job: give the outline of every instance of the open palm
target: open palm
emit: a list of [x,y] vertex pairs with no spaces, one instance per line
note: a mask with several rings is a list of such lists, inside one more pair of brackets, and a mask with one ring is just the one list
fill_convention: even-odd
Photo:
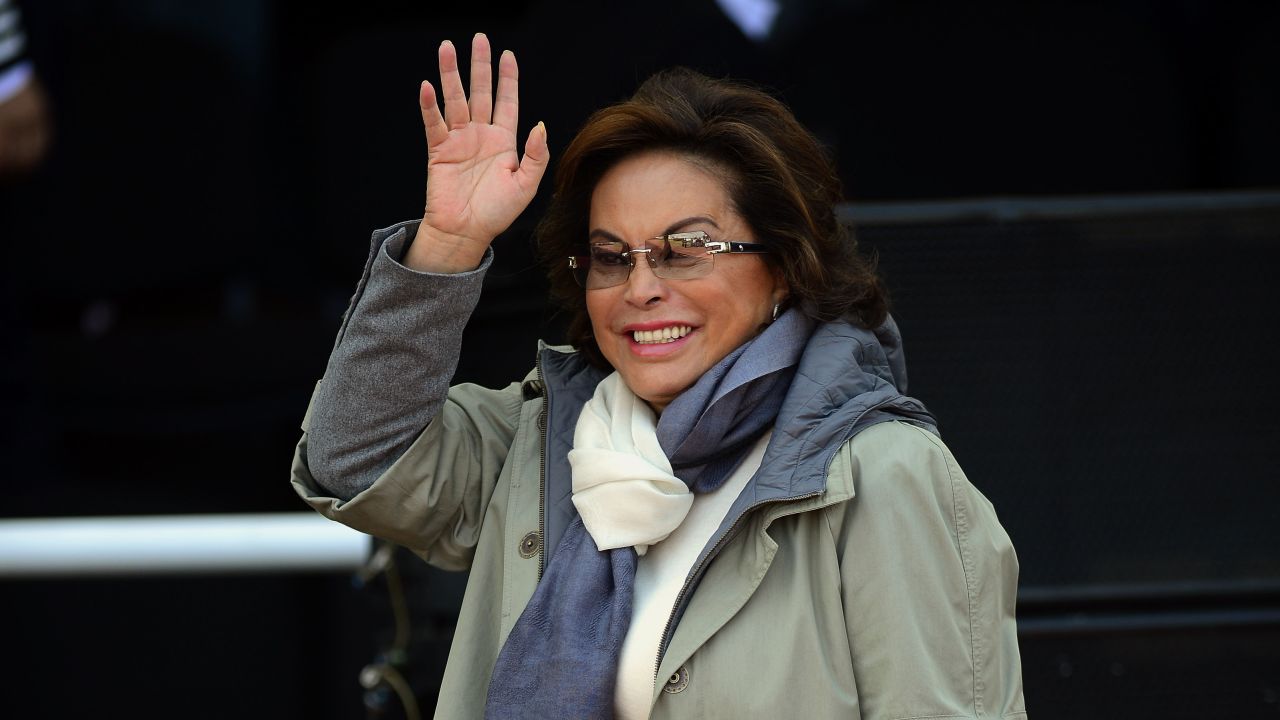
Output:
[[464,92],[455,48],[447,41],[440,46],[439,57],[444,113],[440,112],[434,88],[427,81],[422,84],[419,98],[428,146],[428,170],[425,215],[406,261],[413,267],[440,272],[455,272],[475,268],[492,240],[507,228],[531,202],[549,161],[545,127],[540,123],[529,134],[522,159],[516,153],[516,127],[518,119],[518,71],[514,55],[508,51],[500,57],[496,97],[493,90],[489,42],[481,33],[472,42],[470,99]]

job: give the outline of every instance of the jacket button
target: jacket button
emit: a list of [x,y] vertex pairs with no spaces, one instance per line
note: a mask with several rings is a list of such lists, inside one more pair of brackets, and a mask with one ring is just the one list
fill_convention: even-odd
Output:
[[519,544],[519,554],[526,559],[533,557],[540,551],[542,544],[542,540],[541,535],[537,532],[530,532],[523,537]]
[[689,680],[689,674],[686,666],[681,666],[677,671],[668,678],[662,690],[669,694],[676,694],[681,692],[688,686]]

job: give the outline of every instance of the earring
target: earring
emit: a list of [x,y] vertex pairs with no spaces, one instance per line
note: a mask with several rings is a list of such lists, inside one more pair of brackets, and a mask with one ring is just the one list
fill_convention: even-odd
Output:
[[772,316],[771,321],[776,321],[780,313],[781,303],[775,303],[772,310]]

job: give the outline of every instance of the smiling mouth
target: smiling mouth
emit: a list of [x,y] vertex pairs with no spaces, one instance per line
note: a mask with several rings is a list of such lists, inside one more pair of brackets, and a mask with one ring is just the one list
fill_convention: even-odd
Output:
[[693,329],[689,326],[670,326],[655,330],[637,330],[632,333],[633,340],[638,344],[660,344],[673,342],[688,335]]

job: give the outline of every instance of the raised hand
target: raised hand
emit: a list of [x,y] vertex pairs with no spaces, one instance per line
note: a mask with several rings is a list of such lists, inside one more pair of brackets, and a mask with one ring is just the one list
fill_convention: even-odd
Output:
[[472,42],[469,101],[462,82],[456,49],[448,40],[439,47],[440,91],[445,103],[442,115],[434,87],[424,80],[418,93],[428,147],[428,170],[425,215],[404,262],[411,268],[434,272],[460,272],[477,268],[488,245],[517,218],[532,200],[549,161],[545,126],[541,122],[529,132],[522,159],[516,153],[518,109],[518,69],[514,54],[507,50],[500,56],[496,96],[492,87],[491,51],[487,37],[477,33]]

